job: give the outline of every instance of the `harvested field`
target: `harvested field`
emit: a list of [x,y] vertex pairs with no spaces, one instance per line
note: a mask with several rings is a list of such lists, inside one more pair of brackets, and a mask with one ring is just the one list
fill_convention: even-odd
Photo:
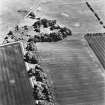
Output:
[[104,105],[105,103],[105,92],[104,94],[105,88],[105,78],[100,68],[95,65],[97,64],[93,62],[93,58],[89,55],[88,51],[81,40],[81,39],[70,37],[70,40],[68,36],[68,39],[66,39],[60,42],[52,43],[37,43],[37,44],[41,58],[41,65],[42,65],[44,69],[48,70],[48,72],[51,77],[53,81],[55,91],[56,101],[58,104],[59,105]]
[[89,45],[92,49],[98,58],[105,70],[105,35],[104,37],[105,34],[100,33],[94,34],[96,33],[92,34],[89,34],[85,35],[86,40],[88,41]]
[[15,44],[10,44],[3,46],[0,47],[0,105],[34,105],[33,101],[32,92],[32,88],[28,78],[28,76],[26,72],[26,69],[25,64],[23,59],[22,59],[23,57],[20,45],[19,43],[13,43]]

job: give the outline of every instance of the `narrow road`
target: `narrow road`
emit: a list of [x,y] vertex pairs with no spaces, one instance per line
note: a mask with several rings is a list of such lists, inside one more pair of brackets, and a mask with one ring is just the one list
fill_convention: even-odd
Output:
[[104,105],[105,103],[105,78],[101,70],[96,64],[93,60],[93,59],[89,54],[81,39],[72,37],[67,39],[66,39],[63,41],[55,43],[41,43],[37,44],[41,58],[41,63],[45,70],[50,74],[54,84],[55,93],[57,105]]

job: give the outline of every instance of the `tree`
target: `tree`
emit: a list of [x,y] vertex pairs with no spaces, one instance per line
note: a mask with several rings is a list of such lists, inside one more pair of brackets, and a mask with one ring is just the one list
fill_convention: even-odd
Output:
[[7,35],[13,35],[13,32],[11,31],[9,31]]
[[34,28],[40,28],[41,24],[40,20],[36,22],[32,25]]
[[24,60],[29,63],[36,64],[38,63],[38,58],[36,54],[34,53],[36,52],[32,52],[28,51],[24,56]]
[[34,42],[35,41],[32,41],[28,43],[26,49],[28,51],[36,51],[36,46]]
[[27,16],[30,18],[35,19],[36,16],[35,16],[34,12],[32,12]]
[[41,24],[45,27],[43,28],[48,28],[49,24],[48,25],[48,20],[46,19],[41,19]]
[[49,20],[49,26],[54,26],[56,24],[56,20]]

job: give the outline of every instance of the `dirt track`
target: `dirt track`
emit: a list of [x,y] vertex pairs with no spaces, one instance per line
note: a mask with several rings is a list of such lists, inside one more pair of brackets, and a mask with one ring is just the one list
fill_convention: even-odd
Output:
[[73,37],[70,39],[65,39],[64,41],[55,43],[46,43],[38,44],[38,48],[40,52],[40,55],[42,60],[41,62],[44,69],[51,70],[47,72],[51,75],[51,76],[54,83],[54,87],[56,96],[56,100],[58,104],[59,105],[104,105],[105,103],[105,95],[104,91],[105,86],[103,74],[101,70],[96,63],[93,62],[93,59],[89,54],[85,46],[84,46],[82,41],[77,38],[73,38]]

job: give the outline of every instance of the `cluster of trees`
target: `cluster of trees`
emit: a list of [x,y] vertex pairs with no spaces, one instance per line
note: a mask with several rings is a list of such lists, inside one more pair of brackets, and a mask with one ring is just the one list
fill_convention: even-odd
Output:
[[[26,25],[22,27],[22,29],[17,25],[13,31],[9,31],[7,34],[6,40],[8,41],[6,42],[9,42],[9,38],[10,38],[16,41],[22,40],[26,40],[24,38],[28,39],[28,38],[27,38],[25,37],[29,37],[29,39],[34,40],[34,42],[56,42],[61,40],[67,37],[67,36],[71,36],[72,34],[71,30],[66,27],[62,27],[56,24],[56,20],[55,20],[39,19],[39,20],[35,22],[32,26],[34,28],[32,28],[34,32],[35,30],[36,34],[37,35],[27,35],[29,34],[28,30],[29,32],[29,27]],[[40,27],[43,26],[43,28],[47,28],[51,29],[48,31],[51,31],[47,33],[41,32]]]
[[[68,36],[72,35],[72,34],[71,30],[65,27],[60,27],[60,26],[56,24],[56,20],[52,20],[42,19],[38,21],[33,24],[34,31],[39,32],[40,32],[40,27],[43,26],[44,28],[48,28],[49,27],[51,31],[50,33],[45,33],[38,35],[34,35],[33,39],[34,38],[35,41],[36,39],[36,42],[55,42],[63,39],[67,37]],[[54,33],[54,30],[58,30],[56,31]]]
[[44,28],[48,28],[50,26],[54,26],[56,24],[56,20],[51,20],[45,19],[41,19],[39,20],[33,24],[33,27],[36,28],[40,28],[42,25]]
[[65,28],[61,28],[58,32],[54,32],[47,34],[47,33],[39,35],[34,35],[33,40],[35,40],[37,42],[56,42],[61,40],[65,38],[69,35],[71,35],[71,31],[69,29]]

